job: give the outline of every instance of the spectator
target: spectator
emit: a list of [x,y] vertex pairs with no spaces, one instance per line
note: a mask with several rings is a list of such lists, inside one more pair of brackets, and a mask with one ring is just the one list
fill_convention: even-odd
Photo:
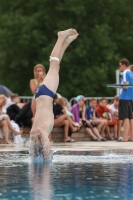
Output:
[[64,130],[64,142],[74,142],[74,141],[71,137],[72,133],[74,132],[78,132],[80,129],[80,127],[74,127],[72,123],[72,119],[68,116],[66,115],[65,110],[59,103],[58,105],[58,100],[57,95],[55,95],[53,108],[54,116],[55,120],[54,118],[54,127],[58,127],[63,126]]
[[72,120],[72,122],[73,126],[77,127],[81,127],[81,125],[80,124],[75,122],[74,119],[74,117],[72,113],[67,109],[66,102],[64,99],[65,98],[58,98],[57,100],[57,104],[59,104],[62,108],[63,109],[63,113],[70,117]]
[[[110,113],[110,118],[111,116],[111,114],[109,108],[106,106],[107,104],[106,98],[102,97],[104,98],[101,98],[100,102],[96,107],[96,111],[98,115],[98,118],[102,119],[103,117],[103,113],[108,112]],[[117,126],[118,123],[117,120],[112,120],[112,119],[111,117],[108,121],[107,119],[107,125],[105,130],[107,134],[107,139],[110,140],[114,140],[114,139],[111,135],[109,126]]]
[[[30,82],[30,88],[33,95],[35,95],[35,93],[37,89],[42,83],[44,78],[45,78],[46,74],[45,67],[41,64],[37,64],[34,68],[34,79],[31,79]],[[31,106],[32,111],[33,115],[33,117],[35,116],[36,108],[35,100],[35,96],[33,96]]]
[[[127,88],[123,88],[121,94],[120,92],[119,101],[119,120],[123,120],[124,132],[123,137],[121,137],[120,136],[119,141],[125,142],[129,141],[127,140],[133,141],[133,117],[132,113],[133,107],[133,88],[131,87],[125,87]],[[122,74],[121,84],[125,84],[125,85],[129,84],[133,84],[133,76],[131,71],[128,67],[129,65],[129,61],[127,59],[123,59],[119,61],[119,67]],[[129,132],[130,130],[130,134],[129,136]]]
[[[118,123],[118,110],[119,100],[118,96],[115,96],[114,98],[113,105],[112,103],[109,107],[112,117],[112,120],[116,120]],[[117,124],[115,125],[114,126],[114,132],[115,140],[119,140],[118,139],[120,136],[120,129],[119,129]]]
[[31,102],[28,102],[27,104],[23,106],[24,107],[20,110],[19,114],[15,117],[15,121],[20,127],[24,127],[22,126],[26,127],[30,127],[31,129],[32,125],[32,116],[33,118],[31,107]]
[[12,94],[11,97],[11,102],[9,106],[8,108],[7,106],[7,114],[9,115],[10,119],[10,120],[14,120],[14,122],[16,117],[19,113],[20,111],[20,107],[16,104],[20,103],[20,99],[18,94]]
[[10,144],[11,143],[8,138],[9,130],[10,130],[12,131],[14,135],[18,135],[22,134],[22,131],[16,131],[12,125],[8,116],[9,115],[5,115],[4,113],[4,116],[2,112],[2,108],[6,103],[6,99],[5,95],[0,95],[0,128],[1,128],[5,138],[5,142],[6,144]]
[[92,121],[97,127],[98,131],[101,135],[102,137],[104,133],[107,125],[107,120],[106,120],[102,118],[98,118],[98,116],[96,110],[97,100],[94,98],[92,98],[91,100],[90,98],[89,105],[87,105],[86,110],[87,116],[89,120],[93,120]]
[[[128,141],[133,141],[133,138],[130,136],[133,134],[130,133],[133,128],[130,127],[129,132],[129,136]],[[133,74],[133,64],[129,66],[130,71],[132,72],[132,76]],[[133,115],[133,100],[132,102],[132,117]],[[124,123],[122,122],[124,121],[121,122],[121,120],[119,120],[119,124],[120,124],[119,126],[121,127],[121,123]],[[131,123],[130,126],[133,126]]]
[[84,125],[86,131],[91,137],[94,141],[95,141],[101,140],[101,136],[100,139],[97,134],[95,136],[94,132],[93,134],[94,128],[89,121],[86,121],[87,117],[86,111],[86,107],[84,101],[85,101],[85,97],[82,95],[80,95],[75,98],[75,99],[77,103],[72,106],[71,111],[73,113],[75,121],[76,122]]
[[7,109],[11,104],[12,102],[10,97],[6,97],[6,103],[2,108],[2,113],[6,113],[5,114],[7,113]]

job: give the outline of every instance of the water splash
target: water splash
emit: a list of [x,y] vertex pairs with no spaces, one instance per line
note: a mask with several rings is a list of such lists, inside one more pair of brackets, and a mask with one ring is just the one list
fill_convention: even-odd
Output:
[[[69,154],[65,153],[65,155],[61,154],[62,155],[58,154],[58,151],[51,151],[50,156],[48,159],[44,159],[43,156],[43,154],[41,154],[36,157],[31,157],[29,153],[28,152],[24,152],[4,153],[0,153],[0,167],[3,166],[13,166],[20,165],[20,163],[29,163],[34,162],[43,163],[47,162],[58,163],[87,163],[91,164],[96,163],[102,163],[106,164],[111,163],[133,163],[133,153],[117,153],[109,152],[111,153],[105,152],[101,155],[85,155],[80,152],[80,155],[74,154]],[[87,151],[86,154],[88,153]],[[83,153],[85,153],[84,151]]]
[[48,158],[44,158],[44,146],[40,145],[37,141],[31,140],[29,142],[29,152],[30,160],[33,162],[51,162],[53,157],[53,151],[50,151],[50,154]]

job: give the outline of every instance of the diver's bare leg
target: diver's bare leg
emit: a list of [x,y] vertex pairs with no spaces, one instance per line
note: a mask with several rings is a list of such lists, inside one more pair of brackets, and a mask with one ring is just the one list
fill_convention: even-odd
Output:
[[64,43],[64,41],[70,36],[72,36],[78,33],[77,32],[75,29],[69,29],[65,31],[60,31],[58,34],[58,38],[56,43],[52,51],[50,58],[50,67],[48,72],[43,82],[45,86],[46,86],[52,91],[55,93],[56,93],[58,87],[59,81],[59,74],[58,74],[60,67],[59,65],[62,57],[64,53],[66,48],[67,48],[70,43]]
[[79,34],[77,33],[71,36],[68,36],[65,40],[62,47],[62,50],[60,54],[59,60],[61,61],[64,53],[66,49],[70,44],[72,42],[77,38]]
[[64,41],[66,41],[67,38],[76,34],[77,34],[77,31],[74,29],[66,29],[68,30],[58,32],[58,39],[51,53],[51,57],[56,57],[60,59],[61,62],[61,59],[67,47],[71,42],[66,42],[68,43],[65,48],[61,48],[65,45],[63,45]]

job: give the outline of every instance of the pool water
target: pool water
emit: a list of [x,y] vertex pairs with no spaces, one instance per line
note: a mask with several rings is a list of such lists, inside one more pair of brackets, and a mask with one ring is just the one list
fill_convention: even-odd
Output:
[[34,200],[84,200],[88,199],[101,200],[111,200],[115,199],[126,200],[133,200],[133,154],[125,153],[107,153],[97,156],[81,154],[79,155],[65,155],[54,153],[52,162],[43,163],[41,162],[37,162],[33,163],[30,159],[28,153],[0,153],[0,200],[13,199],[21,199],[26,200],[30,199]]

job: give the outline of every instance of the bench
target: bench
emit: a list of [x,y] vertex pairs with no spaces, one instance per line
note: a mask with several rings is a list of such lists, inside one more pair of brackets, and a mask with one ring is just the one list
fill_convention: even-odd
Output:
[[[61,127],[54,127],[52,131],[52,141],[55,142],[62,142],[64,141],[64,137],[63,128]],[[76,141],[90,141],[91,139],[89,135],[85,132],[85,128],[83,126],[80,131],[72,134],[72,138]],[[30,128],[26,127],[25,126],[24,131],[22,135],[22,137],[24,140],[25,141],[29,139]],[[9,135],[9,140],[13,141],[13,136],[11,132]],[[4,144],[5,142],[4,138],[1,139],[0,137],[0,144]],[[110,127],[110,131],[113,137],[113,129],[114,128]],[[123,131],[123,129],[121,132],[122,135]]]

